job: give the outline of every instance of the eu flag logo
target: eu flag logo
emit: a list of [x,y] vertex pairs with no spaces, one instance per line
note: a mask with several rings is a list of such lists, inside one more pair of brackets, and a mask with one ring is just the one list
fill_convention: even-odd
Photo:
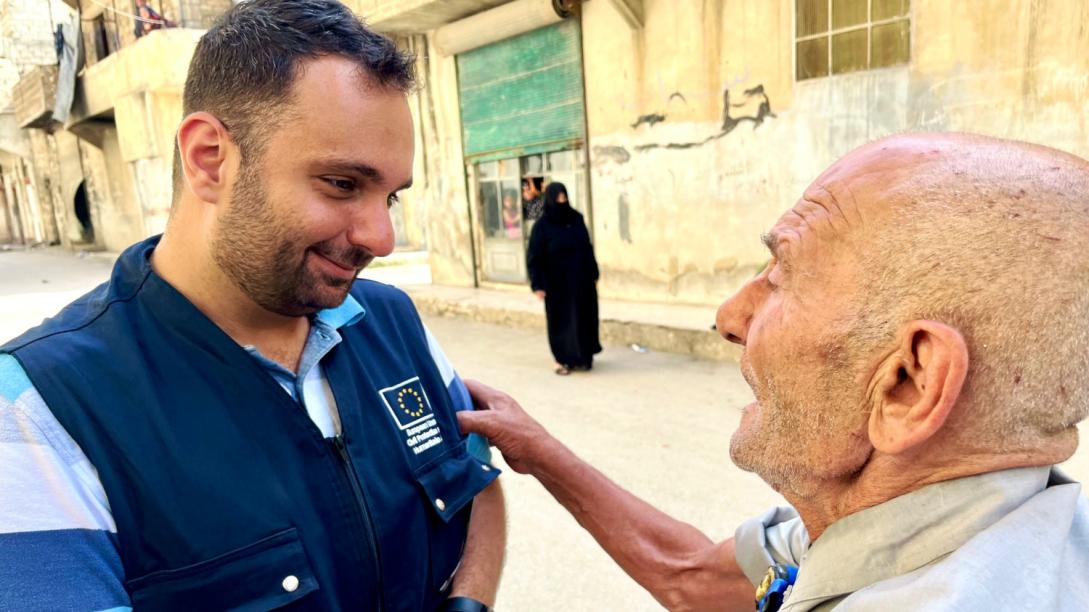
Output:
[[380,393],[386,406],[401,430],[404,430],[432,418],[433,414],[432,409],[418,376],[398,384],[381,390]]

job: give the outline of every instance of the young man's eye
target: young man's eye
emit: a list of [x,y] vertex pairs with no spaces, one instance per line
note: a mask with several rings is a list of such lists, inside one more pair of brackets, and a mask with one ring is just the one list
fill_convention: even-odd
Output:
[[395,205],[401,201],[398,194],[394,193],[389,195],[387,199],[387,204],[391,209]]
[[349,179],[337,178],[329,178],[325,181],[338,190],[346,193],[355,190],[355,182]]

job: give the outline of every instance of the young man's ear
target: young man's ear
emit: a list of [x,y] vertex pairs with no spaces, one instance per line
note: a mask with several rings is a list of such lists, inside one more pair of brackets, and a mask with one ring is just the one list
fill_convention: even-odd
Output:
[[225,171],[229,147],[233,142],[225,126],[214,116],[206,112],[196,112],[184,118],[179,127],[177,137],[181,166],[184,182],[200,201],[217,204],[225,188]]
[[968,349],[963,337],[956,329],[936,321],[920,320],[905,324],[896,335],[896,348],[880,365],[871,382],[871,409],[868,430],[871,443],[877,451],[893,455],[909,450],[929,440],[943,426],[959,398],[967,373],[969,361]]

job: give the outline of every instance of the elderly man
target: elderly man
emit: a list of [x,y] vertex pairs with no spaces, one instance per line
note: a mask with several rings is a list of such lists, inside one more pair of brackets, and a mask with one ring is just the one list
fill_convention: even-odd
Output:
[[344,5],[334,0],[248,0],[232,7],[197,43],[185,87],[175,160],[175,199],[166,233],[135,244],[121,255],[108,282],[0,350],[0,610],[266,610],[481,611],[493,604],[503,558],[505,531],[502,494],[485,442],[459,433],[454,411],[471,408],[467,391],[404,293],[388,286],[356,279],[360,269],[395,247],[390,210],[412,179],[413,127],[407,96],[413,85],[413,62],[387,38],[370,30]]
[[789,610],[1089,610],[1089,507],[1078,486],[1053,467],[1073,454],[1079,440],[1076,425],[1089,411],[1089,163],[1046,147],[964,135],[905,135],[879,141],[854,151],[825,171],[763,239],[773,255],[768,267],[720,307],[716,324],[722,336],[745,347],[740,367],[757,400],[746,408],[729,448],[735,464],[759,475],[793,504],[744,523],[732,539],[715,545],[691,526],[673,520],[619,488],[552,438],[506,395],[473,382],[469,388],[482,412],[458,415],[463,428],[488,435],[514,469],[537,477],[632,577],[671,610],[753,609],[753,588],[772,567],[771,593],[758,592],[763,608]]

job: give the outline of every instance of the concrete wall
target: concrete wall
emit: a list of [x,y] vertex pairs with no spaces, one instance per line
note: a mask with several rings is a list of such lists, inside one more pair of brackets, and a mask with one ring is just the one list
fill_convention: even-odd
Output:
[[[737,1],[671,2],[645,1],[646,26],[637,32],[627,26],[610,2],[584,4],[583,35],[595,233],[602,272],[601,293],[614,297],[714,304],[758,270],[768,257],[757,238],[823,168],[854,147],[883,135],[912,130],[967,131],[1038,142],[1088,157],[1089,49],[1089,4],[1075,0],[955,2],[918,0],[912,3],[912,61],[907,66],[793,82],[793,2]],[[651,126],[638,118],[653,114],[664,118]],[[723,108],[726,90],[732,107]]]
[[[52,143],[35,130],[22,130],[11,111],[13,90],[20,77],[38,66],[57,64],[53,33],[55,25],[70,20],[71,9],[59,0],[8,0],[0,4],[0,154],[7,156],[3,164],[8,184],[4,199],[5,230],[0,237],[6,242],[21,238],[26,241],[56,243],[62,240],[58,216],[63,216],[63,209],[58,209],[56,197],[61,188],[51,171],[59,165]],[[19,228],[13,228],[14,208],[18,208]]]
[[210,27],[218,17],[228,10],[232,5],[231,0],[151,0],[152,7],[159,11],[168,19],[177,23],[180,27],[206,29]]
[[[164,231],[171,203],[171,173],[175,132],[182,115],[182,89],[190,57],[202,30],[179,29],[153,31],[129,46],[86,69],[80,80],[73,110],[73,130],[80,131],[85,125],[96,125],[83,147],[84,172],[95,187],[88,191],[101,222],[95,220],[96,241],[107,250],[119,250],[148,235]],[[102,116],[112,116],[112,122],[101,122]]]
[[4,0],[0,5],[0,56],[14,63],[22,69],[38,65],[55,64],[57,59],[54,44],[53,33],[55,25],[68,20],[71,9],[59,0]]
[[418,141],[414,185],[407,194],[413,201],[421,203],[426,211],[427,244],[433,282],[440,284],[474,286],[473,248],[462,146],[455,60],[453,56],[444,56],[436,50],[430,36],[413,36],[412,48],[417,54],[417,68],[422,85],[411,101]]
[[123,161],[117,130],[111,127],[102,127],[100,136],[101,148],[81,140],[80,149],[92,219],[96,232],[96,242],[109,251],[119,251],[149,235],[144,223],[143,213],[135,189],[135,177],[131,166]]
[[9,211],[9,206],[6,194],[4,190],[0,188],[0,244],[8,244],[14,242],[14,236],[11,220],[11,215]]
[[67,247],[85,246],[79,222],[75,215],[75,195],[79,185],[84,179],[77,138],[72,134],[63,130],[50,133],[38,129],[26,130],[32,143],[32,154],[35,182],[38,188],[39,207],[46,226],[46,242],[60,243]]
[[[117,251],[165,227],[171,201],[171,169],[174,133],[181,118],[181,93],[191,53],[202,30],[179,28],[155,31],[139,39],[133,35],[135,4],[130,0],[105,0],[86,11],[83,32],[85,42],[93,40],[91,20],[100,14],[105,22],[109,54],[98,57],[88,48],[88,63],[79,80],[68,133],[57,125],[51,130],[23,130],[25,155],[33,162],[28,177],[30,193],[38,195],[33,210],[41,239],[63,242],[66,246],[93,246]],[[51,26],[53,22],[43,16],[50,5],[40,0],[20,0],[5,4],[0,17],[0,50],[16,50],[20,62],[56,63]],[[162,3],[152,0],[151,5],[169,19],[198,27],[208,26],[231,5],[230,0],[168,0]],[[82,244],[84,236],[74,210],[74,193],[85,180],[96,244]],[[15,60],[3,56],[0,60],[0,110],[10,102],[10,83],[20,71],[10,69]],[[0,144],[12,150],[22,143],[0,128]],[[67,8],[54,0],[56,19],[67,18]]]
[[63,225],[64,209],[60,194],[59,175],[59,164],[51,141],[45,131],[28,129],[32,146],[33,172],[33,180],[38,198],[38,204],[42,220],[44,233],[43,240],[51,244],[61,243],[60,229]]
[[390,33],[419,33],[504,3],[508,0],[346,0],[346,4],[355,12],[364,17],[368,24],[380,31]]
[[[1089,3],[1079,0],[982,0],[973,3],[921,0],[911,2],[912,59],[908,65],[794,82],[794,2],[790,0],[644,0],[644,27],[632,28],[612,2],[595,0],[582,4],[583,46],[594,236],[602,272],[601,295],[623,299],[716,304],[762,267],[768,257],[758,238],[828,164],[863,142],[906,130],[965,131],[1038,142],[1089,158]],[[465,191],[454,60],[418,42],[430,55],[420,63],[427,78],[417,111],[429,177],[424,189],[431,208],[428,239],[435,282],[465,286],[473,282],[468,200]]]
[[25,130],[30,139],[33,176],[44,233],[42,239],[48,243],[60,243],[69,248],[83,242],[80,225],[75,215],[74,203],[75,193],[83,177],[77,138],[63,129],[51,134],[38,129]]

